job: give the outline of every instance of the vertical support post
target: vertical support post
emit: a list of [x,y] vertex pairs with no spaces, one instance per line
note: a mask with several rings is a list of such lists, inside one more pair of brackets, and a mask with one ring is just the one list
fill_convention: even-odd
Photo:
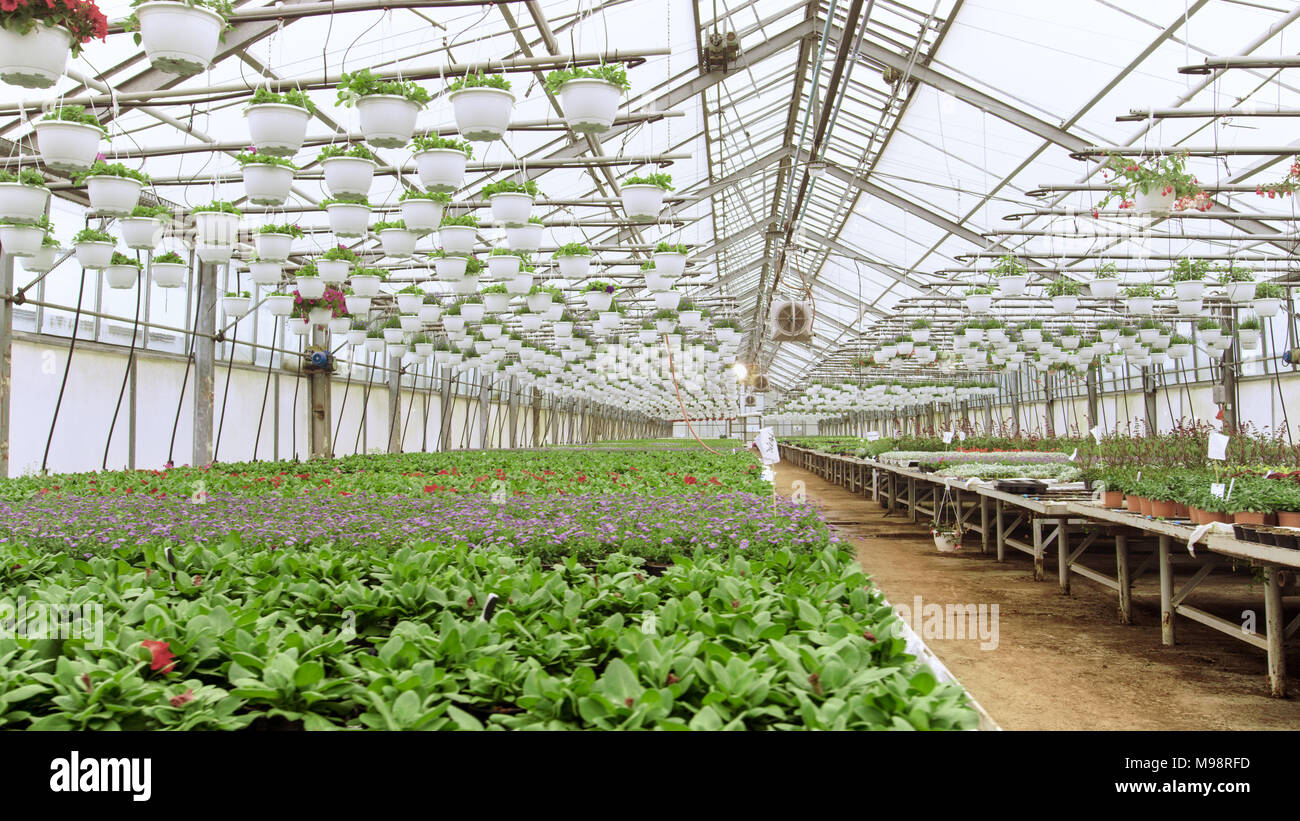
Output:
[[452,420],[454,413],[454,396],[452,391],[453,377],[452,367],[444,365],[443,369],[442,382],[440,389],[439,417],[440,421],[438,451],[445,451],[449,449]]
[[[535,386],[531,391],[532,433],[532,438],[529,444],[533,447],[538,447],[541,443],[539,437],[541,414],[541,393]],[[544,439],[544,430],[540,434]]]
[[[137,436],[137,391],[138,361],[132,357],[130,364],[128,384],[128,470],[136,470]],[[146,328],[144,335],[147,340],[148,332]]]
[[1057,537],[1056,535],[1058,558],[1058,581],[1061,592],[1065,595],[1070,595],[1069,551],[1070,545],[1068,533],[1068,521],[1065,517],[1057,520]]
[[1119,599],[1118,610],[1119,623],[1125,625],[1132,625],[1132,587],[1127,540],[1127,534],[1121,531],[1116,533],[1115,540],[1117,577]]
[[1236,342],[1233,346],[1229,347],[1223,356],[1221,362],[1224,392],[1224,401],[1222,405],[1223,415],[1223,428],[1226,432],[1235,430],[1240,423],[1237,412],[1237,367]]
[[1033,577],[1033,581],[1041,581],[1044,577],[1044,544],[1042,523],[1042,519],[1035,517],[1032,522],[1033,546],[1033,560],[1034,564]]
[[1161,618],[1161,641],[1164,646],[1173,646],[1175,642],[1173,602],[1173,572],[1170,553],[1171,538],[1167,535],[1160,535],[1158,543],[1158,554]]
[[200,263],[198,267],[200,299],[196,318],[194,346],[195,366],[193,412],[193,440],[191,464],[196,467],[210,465],[213,458],[215,344],[217,292],[216,264]]
[[1141,370],[1141,378],[1144,403],[1146,432],[1146,436],[1155,436],[1158,431],[1158,410],[1154,374],[1149,367],[1144,366]]
[[512,375],[507,383],[508,399],[508,408],[507,419],[509,427],[508,445],[512,450],[518,446],[517,418],[518,414],[518,392],[519,388],[517,377]]
[[489,418],[492,377],[487,373],[483,371],[480,375],[479,393],[478,434],[478,448],[482,450],[488,449]]
[[998,562],[1005,562],[1005,516],[1004,503],[1002,499],[997,499],[995,506],[996,557]]
[[1098,366],[1094,365],[1089,367],[1086,376],[1088,415],[1088,423],[1090,429],[1100,424],[1098,378]]
[[1286,680],[1284,636],[1284,616],[1279,567],[1265,567],[1265,616],[1267,652],[1267,663],[1271,698],[1282,698],[1286,697]]
[[1055,397],[1052,388],[1052,383],[1053,377],[1051,373],[1045,374],[1043,383],[1045,402],[1045,435],[1049,438],[1055,437]]
[[0,479],[8,478],[10,457],[10,427],[12,400],[12,365],[13,305],[9,298],[13,293],[14,257],[3,253],[0,248],[0,297],[4,297],[0,304]]
[[401,363],[402,357],[389,355],[388,359],[389,375],[389,388],[388,395],[389,407],[388,420],[389,424],[387,449],[389,453],[400,453],[402,449],[401,404]]
[[981,523],[981,552],[986,554],[989,544],[989,524],[990,520],[989,511],[989,497],[983,494],[979,494],[980,517]]
[[1020,395],[1021,375],[1018,369],[1014,374],[1015,380],[1015,385],[1009,389],[1009,394],[1012,417],[1012,435],[1016,437],[1020,436],[1021,430],[1021,414]]
[[[331,373],[327,371],[313,371],[308,378],[310,419],[309,427],[310,431],[309,454],[312,459],[327,459],[333,455],[331,440]],[[312,343],[315,348],[328,351],[328,342],[325,329],[315,326],[312,331]]]

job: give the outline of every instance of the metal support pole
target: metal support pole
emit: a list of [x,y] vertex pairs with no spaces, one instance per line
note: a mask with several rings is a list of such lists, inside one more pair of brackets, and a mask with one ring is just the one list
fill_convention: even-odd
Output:
[[389,453],[402,453],[401,406],[401,357],[389,355],[388,359],[389,377],[389,417],[388,444],[387,448]]
[[1141,370],[1141,379],[1144,402],[1146,436],[1155,436],[1158,432],[1158,409],[1154,374],[1149,367],[1144,366]]
[[216,343],[213,337],[216,331],[217,281],[216,265],[211,263],[199,263],[198,274],[201,283],[199,288],[201,303],[198,307],[194,343],[195,369],[193,411],[193,442],[191,464],[197,467],[211,464],[213,457],[214,383]]
[[[332,456],[330,420],[332,416],[331,407],[331,390],[332,374],[327,371],[315,371],[309,376],[310,440],[309,454],[312,459],[326,459]],[[324,329],[317,327],[312,330],[314,348],[328,350],[328,340]]]
[[1086,376],[1088,411],[1088,420],[1090,429],[1100,424],[1099,407],[1098,376],[1098,369],[1095,365],[1088,369]]
[[488,444],[490,399],[492,379],[488,373],[482,373],[480,377],[479,396],[478,430],[478,448],[485,450],[489,448]]
[[518,409],[518,393],[519,389],[517,377],[512,375],[508,382],[508,411],[507,416],[509,428],[508,445],[512,450],[518,446],[518,433],[517,429]]
[[[12,359],[13,303],[7,298],[0,302],[0,479],[8,478],[10,457],[10,428],[12,397]],[[14,258],[9,255],[2,255],[0,265],[0,296],[8,297],[13,292]]]

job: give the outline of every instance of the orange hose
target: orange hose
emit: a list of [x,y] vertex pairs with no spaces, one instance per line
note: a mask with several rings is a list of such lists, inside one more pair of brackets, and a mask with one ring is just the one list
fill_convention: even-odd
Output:
[[684,420],[689,430],[701,447],[715,455],[722,455],[718,451],[714,450],[704,443],[700,438],[694,429],[688,417],[680,391],[675,373],[671,349],[667,333],[664,338],[671,373],[676,393],[682,412]]

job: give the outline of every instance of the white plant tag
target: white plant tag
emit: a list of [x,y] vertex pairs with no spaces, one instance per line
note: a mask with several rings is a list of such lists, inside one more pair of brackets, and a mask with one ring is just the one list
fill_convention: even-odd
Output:
[[959,430],[957,432],[958,440],[965,441],[967,437],[964,431]]
[[1068,461],[1075,461],[1077,457],[1078,452],[1076,447],[1068,458]]
[[1209,435],[1208,447],[1208,451],[1207,455],[1209,459],[1218,460],[1222,461],[1226,459],[1226,451],[1229,441],[1229,437],[1215,431],[1211,431]]
[[954,434],[952,431],[944,431],[941,436],[942,440],[945,444],[951,444]]
[[1210,491],[1213,496],[1220,498],[1225,498],[1226,485],[1222,483],[1212,483],[1210,486]]
[[1100,444],[1101,438],[1101,425],[1096,425],[1089,431],[1093,437],[1096,443]]

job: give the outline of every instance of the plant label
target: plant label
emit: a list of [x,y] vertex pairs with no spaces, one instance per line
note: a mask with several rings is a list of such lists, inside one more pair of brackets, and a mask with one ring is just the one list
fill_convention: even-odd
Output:
[[944,444],[951,444],[954,434],[951,430],[943,432],[941,437]]
[[1224,483],[1212,483],[1210,486],[1210,491],[1213,496],[1220,498],[1225,498],[1226,486]]
[[1068,458],[1068,461],[1075,461],[1077,457],[1078,452],[1076,447]]
[[761,460],[765,466],[778,463],[780,459],[773,428],[765,427],[759,430],[754,439],[756,445],[759,451]]
[[1101,440],[1101,425],[1096,425],[1090,429],[1090,433],[1094,439],[1095,442],[1099,444]]
[[1209,432],[1208,451],[1207,455],[1209,459],[1218,460],[1222,461],[1226,459],[1226,451],[1229,441],[1229,437],[1214,431]]
[[964,431],[958,430],[957,435],[960,441],[965,441],[967,437]]

